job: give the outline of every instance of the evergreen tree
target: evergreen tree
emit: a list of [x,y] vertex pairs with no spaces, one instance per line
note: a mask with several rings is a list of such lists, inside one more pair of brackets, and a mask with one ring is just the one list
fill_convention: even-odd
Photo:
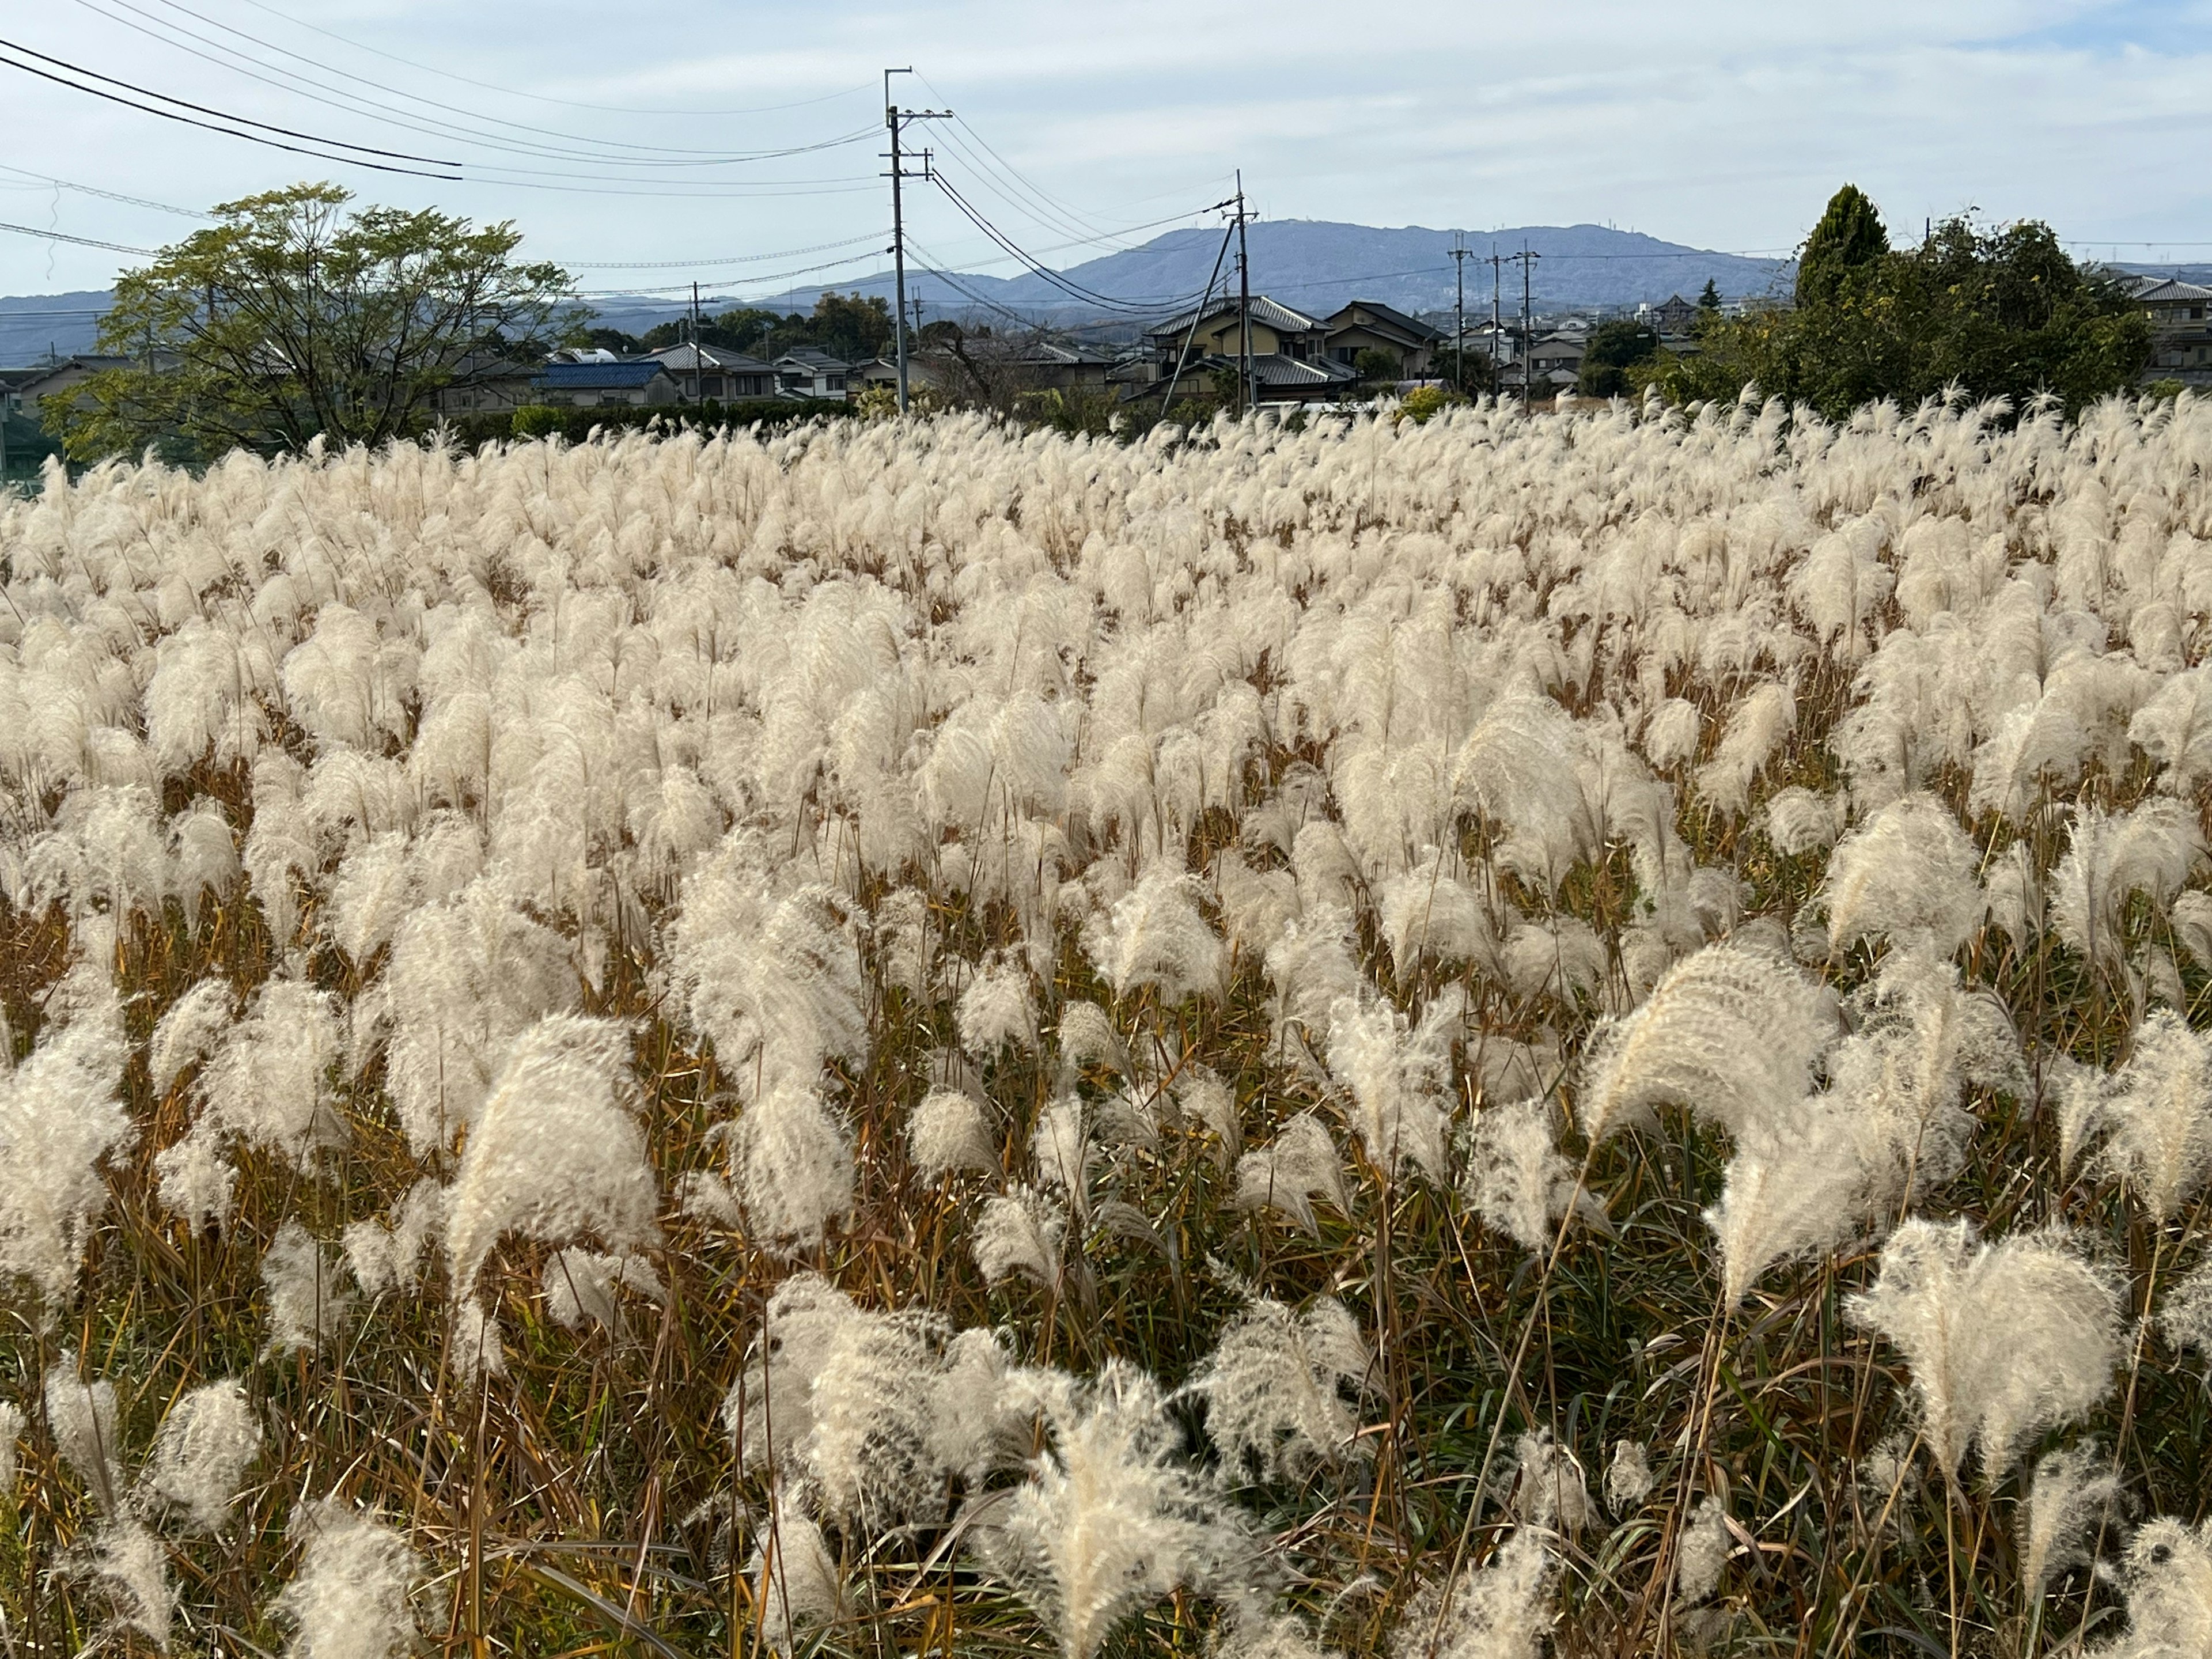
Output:
[[1802,307],[1825,304],[1837,298],[1850,275],[1869,267],[1889,251],[1888,236],[1873,202],[1854,185],[1846,184],[1833,195],[1801,252],[1796,287],[1796,303]]

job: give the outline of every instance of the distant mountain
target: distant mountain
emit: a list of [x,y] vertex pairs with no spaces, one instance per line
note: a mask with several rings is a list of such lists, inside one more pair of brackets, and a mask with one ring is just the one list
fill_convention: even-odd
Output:
[[50,352],[62,358],[92,349],[98,317],[107,309],[112,297],[106,291],[78,291],[55,295],[0,297],[0,368],[25,366],[46,361]]
[[[1455,301],[1455,267],[1449,251],[1462,234],[1468,249],[1466,295],[1469,316],[1487,315],[1492,297],[1491,254],[1510,255],[1526,246],[1537,254],[1530,283],[1533,305],[1540,311],[1656,303],[1677,293],[1693,299],[1710,278],[1726,298],[1762,295],[1787,283],[1790,262],[1717,253],[1599,226],[1527,227],[1480,233],[1285,220],[1257,222],[1248,231],[1252,289],[1300,311],[1326,315],[1352,298],[1373,300],[1410,312],[1447,310]],[[1012,278],[908,268],[908,293],[923,301],[925,317],[983,315],[1001,306],[1027,319],[1073,324],[1111,319],[1117,312],[1084,297],[1086,293],[1162,312],[1188,303],[1204,289],[1224,242],[1218,229],[1194,228],[1168,232],[1140,246],[1085,262],[1060,271],[1065,285],[1031,272]],[[602,321],[633,331],[684,313],[687,307],[641,297],[602,302]],[[751,302],[778,309],[809,309],[824,289],[808,286]],[[1517,316],[1522,297],[1519,267],[1504,264],[1496,273],[1504,310]],[[884,273],[830,286],[837,292],[890,295],[893,278]],[[1223,262],[1218,283],[1234,291],[1234,258]]]

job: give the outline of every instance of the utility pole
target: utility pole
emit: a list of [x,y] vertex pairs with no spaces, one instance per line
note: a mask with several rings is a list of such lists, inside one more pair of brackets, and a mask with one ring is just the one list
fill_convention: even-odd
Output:
[[1498,395],[1502,386],[1502,371],[1495,356],[1502,338],[1501,284],[1502,257],[1498,254],[1494,245],[1488,260],[1493,270],[1493,291],[1492,349],[1492,392],[1493,396]]
[[1455,388],[1461,397],[1465,395],[1463,360],[1464,351],[1464,262],[1469,252],[1464,245],[1463,233],[1455,233],[1455,245],[1449,251],[1455,262]]
[[1523,277],[1523,299],[1522,309],[1522,376],[1524,413],[1533,402],[1533,358],[1531,336],[1531,284],[1534,265],[1543,256],[1530,250],[1525,243],[1521,253],[1507,257],[1507,262],[1519,264]]
[[1240,335],[1239,417],[1250,410],[1256,402],[1252,384],[1253,363],[1249,298],[1249,264],[1245,227],[1248,218],[1241,181],[1241,168],[1237,171],[1236,222],[1238,245]]
[[[902,111],[890,101],[889,79],[892,74],[914,72],[908,68],[884,70],[886,118],[890,146],[889,153],[892,192],[896,296],[894,313],[897,376],[897,407],[902,414],[908,409],[908,359],[901,183],[903,176],[901,143],[903,125],[908,121],[948,118],[951,111]],[[927,157],[925,151],[925,177]]]
[[701,399],[703,385],[703,363],[701,346],[698,283],[695,280],[691,285],[690,327],[690,341],[693,349],[692,379],[690,391],[695,400]]

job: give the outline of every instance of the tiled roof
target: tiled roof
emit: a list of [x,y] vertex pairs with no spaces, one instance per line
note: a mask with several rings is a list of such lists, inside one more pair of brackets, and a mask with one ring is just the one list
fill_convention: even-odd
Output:
[[[1254,295],[1250,301],[1250,316],[1255,324],[1266,325],[1279,332],[1307,332],[1321,326],[1317,320],[1279,304],[1264,295]],[[1202,313],[1189,310],[1151,331],[1152,337],[1182,335],[1189,331],[1194,319],[1210,320],[1218,317],[1237,315],[1239,303],[1233,298],[1211,305]]]
[[555,390],[631,389],[645,386],[665,371],[659,360],[649,359],[612,362],[549,363],[533,383]]
[[2138,302],[2158,303],[2187,302],[2197,303],[2212,302],[2212,289],[2178,279],[2147,281],[2147,285],[2137,289],[2135,297]]
[[770,363],[735,350],[714,346],[696,347],[687,342],[647,354],[653,359],[666,366],[672,372],[690,373],[701,358],[708,372],[720,371],[759,374],[769,373],[773,367]]

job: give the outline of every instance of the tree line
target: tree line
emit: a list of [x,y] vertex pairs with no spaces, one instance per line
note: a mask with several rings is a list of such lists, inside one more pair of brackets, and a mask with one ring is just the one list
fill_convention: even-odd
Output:
[[[76,460],[151,449],[179,461],[208,460],[237,446],[268,452],[420,437],[438,422],[438,395],[489,356],[528,362],[566,343],[648,351],[689,337],[688,318],[635,336],[596,325],[570,301],[570,276],[556,264],[524,258],[511,221],[481,227],[436,210],[360,206],[333,184],[303,184],[218,205],[212,223],[120,277],[98,333],[101,350],[129,361],[95,374],[46,413]],[[1962,215],[1933,225],[1918,246],[1894,246],[1871,200],[1849,185],[1833,197],[1801,252],[1791,301],[1727,316],[1709,283],[1689,350],[1670,349],[1647,325],[1610,322],[1589,340],[1580,389],[1595,396],[1657,394],[1673,402],[1734,399],[1749,385],[1837,419],[1879,398],[1911,404],[1953,387],[2022,406],[2047,395],[2071,411],[2132,385],[2150,356],[2149,326],[2117,275],[2073,261],[2046,223],[1984,226]],[[915,349],[935,360],[934,400],[988,407],[1073,430],[1137,430],[1158,418],[1200,419],[1223,401],[1218,390],[1195,380],[1173,410],[1099,393],[1040,393],[1020,387],[1016,337],[940,319],[919,331]],[[803,345],[861,362],[890,350],[894,319],[881,297],[824,294],[810,314],[739,306],[700,320],[700,343],[770,359]]]

